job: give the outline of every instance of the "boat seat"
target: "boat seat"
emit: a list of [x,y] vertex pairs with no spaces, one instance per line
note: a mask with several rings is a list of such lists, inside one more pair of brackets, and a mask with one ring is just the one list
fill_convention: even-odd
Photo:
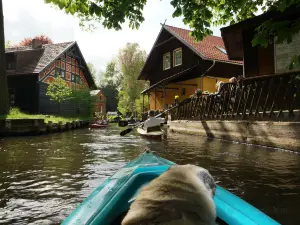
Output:
[[161,129],[160,124],[159,126],[149,127],[147,128],[147,132],[160,131],[161,131]]

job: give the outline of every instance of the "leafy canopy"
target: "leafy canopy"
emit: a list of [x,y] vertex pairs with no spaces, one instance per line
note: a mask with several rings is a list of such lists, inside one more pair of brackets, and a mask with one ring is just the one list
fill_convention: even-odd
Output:
[[51,82],[47,88],[47,90],[46,95],[50,97],[50,100],[54,101],[59,103],[72,97],[72,92],[71,87],[70,89],[65,81],[65,80],[60,77],[58,77],[52,82]]
[[118,60],[119,66],[121,69],[122,78],[121,89],[119,93],[119,98],[118,109],[122,114],[126,114],[128,112],[136,112],[138,108],[136,104],[136,100],[140,98],[141,91],[145,88],[147,84],[143,81],[137,80],[139,74],[141,70],[145,63],[146,58],[146,54],[145,50],[140,49],[140,46],[136,43],[127,43],[126,46],[119,51]]
[[[174,8],[173,17],[183,17],[183,22],[193,30],[191,34],[198,40],[200,40],[207,35],[212,34],[212,26],[218,26],[232,24],[254,16],[258,11],[265,12],[270,10],[283,11],[290,7],[295,7],[300,5],[300,0],[215,0],[171,0],[170,3]],[[101,22],[104,28],[120,30],[123,23],[127,20],[129,23],[129,27],[137,29],[144,20],[143,10],[148,0],[128,0],[124,1],[116,0],[109,0],[105,1],[101,0],[45,0],[46,3],[52,3],[56,5],[61,9],[64,9],[66,13],[70,13],[77,16],[81,19],[81,26],[92,21]],[[272,20],[266,27],[269,27],[271,30],[264,30],[258,29],[259,33],[264,34],[257,37],[254,44],[265,44],[264,38],[268,37],[263,33],[272,31],[270,24],[272,24]],[[278,26],[279,30],[283,27]],[[285,31],[291,29],[285,28]],[[297,29],[299,30],[299,26],[297,25]],[[290,38],[289,34],[286,38]]]
[[117,67],[117,60],[113,59],[106,65],[106,70],[100,74],[100,88],[103,93],[106,97],[106,107],[107,111],[117,111],[118,101],[119,89],[120,91],[122,80],[122,76],[119,69]]
[[94,81],[96,82],[96,78],[97,70],[93,64],[89,62],[88,64],[87,62],[87,65],[89,69]]

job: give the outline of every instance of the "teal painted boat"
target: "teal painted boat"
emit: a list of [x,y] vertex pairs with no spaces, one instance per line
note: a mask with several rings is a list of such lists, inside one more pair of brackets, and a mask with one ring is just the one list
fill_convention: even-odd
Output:
[[[145,152],[137,158],[123,167],[93,191],[90,196],[85,199],[62,224],[65,225],[79,225],[83,224],[88,225],[116,225],[121,223],[123,217],[129,208],[130,204],[134,201],[135,197],[142,187],[167,170],[169,166],[174,165],[174,163],[149,152]],[[214,199],[216,205],[218,220],[218,224],[241,225],[277,225],[280,224],[256,208],[246,202],[240,198],[221,187],[218,185]]]

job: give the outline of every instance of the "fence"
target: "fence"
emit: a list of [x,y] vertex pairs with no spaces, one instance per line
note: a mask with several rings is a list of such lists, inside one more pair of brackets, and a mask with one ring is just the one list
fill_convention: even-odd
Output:
[[300,72],[291,72],[289,73],[263,76],[244,79],[237,84],[227,83],[223,84],[219,92],[215,94],[202,94],[196,95],[179,104],[177,108],[171,112],[172,116],[172,120],[261,120],[284,121],[300,121],[299,113],[300,109]]

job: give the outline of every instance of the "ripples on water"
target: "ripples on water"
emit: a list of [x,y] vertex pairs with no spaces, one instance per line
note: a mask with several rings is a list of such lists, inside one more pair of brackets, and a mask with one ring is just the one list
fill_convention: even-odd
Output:
[[0,141],[0,224],[58,224],[86,197],[90,194],[92,190],[113,174],[123,165],[134,158],[145,149],[153,150],[160,155],[180,164],[195,164],[209,169],[219,184],[246,200],[283,224],[300,224],[299,214],[300,196],[300,155],[269,149],[197,137],[169,133],[163,141],[148,141],[139,137],[135,133],[131,133],[124,137],[119,136],[120,129],[114,125],[105,130],[79,130],[58,134],[35,137],[8,138]]

